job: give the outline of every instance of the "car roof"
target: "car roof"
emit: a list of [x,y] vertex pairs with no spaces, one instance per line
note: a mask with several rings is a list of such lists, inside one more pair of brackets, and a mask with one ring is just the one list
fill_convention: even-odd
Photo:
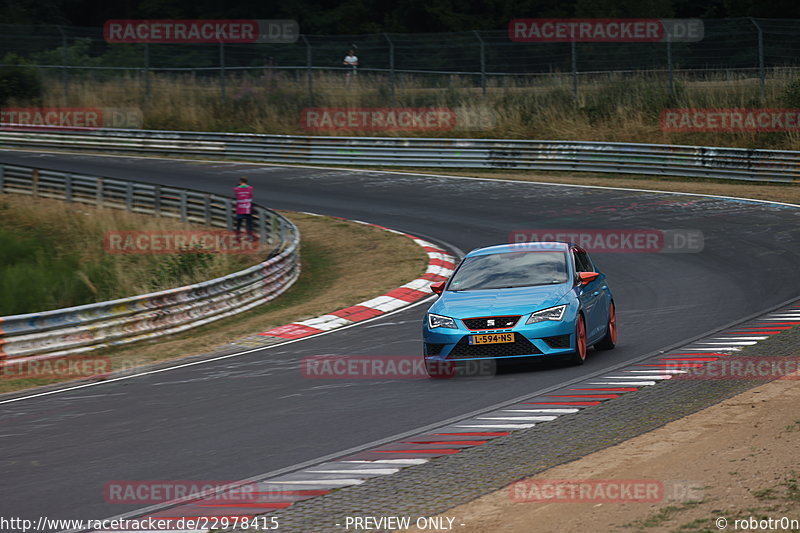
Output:
[[568,252],[572,244],[558,241],[538,241],[536,242],[526,242],[498,245],[474,249],[464,256],[469,257],[483,255],[489,255],[505,253],[520,252],[551,251],[555,251]]

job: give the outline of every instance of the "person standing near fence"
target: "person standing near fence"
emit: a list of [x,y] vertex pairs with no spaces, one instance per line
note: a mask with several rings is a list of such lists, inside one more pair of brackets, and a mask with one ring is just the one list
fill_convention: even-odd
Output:
[[346,83],[349,84],[351,80],[351,77],[357,75],[357,68],[359,64],[358,58],[355,54],[355,49],[350,49],[347,56],[346,55],[343,61],[343,65],[350,67],[346,74]]
[[238,240],[241,240],[241,227],[243,220],[246,224],[247,232],[251,242],[256,240],[253,228],[252,206],[253,200],[253,187],[249,185],[246,177],[241,177],[238,187],[235,187],[235,206],[236,222],[235,229]]

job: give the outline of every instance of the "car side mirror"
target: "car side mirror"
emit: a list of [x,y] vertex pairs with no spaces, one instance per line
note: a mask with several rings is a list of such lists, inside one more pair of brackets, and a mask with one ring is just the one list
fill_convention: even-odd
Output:
[[430,285],[430,287],[431,291],[439,295],[441,295],[444,289],[445,283],[444,281],[440,281],[442,282],[437,282]]
[[586,285],[596,280],[600,275],[598,272],[580,272],[579,275],[580,285]]

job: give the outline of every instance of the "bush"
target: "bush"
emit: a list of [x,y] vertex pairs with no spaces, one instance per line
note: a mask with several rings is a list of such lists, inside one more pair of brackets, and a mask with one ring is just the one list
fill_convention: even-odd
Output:
[[2,63],[10,66],[0,67],[0,105],[5,105],[10,98],[37,103],[40,101],[42,93],[42,84],[37,70],[29,65],[24,64],[23,60],[15,54],[8,54],[2,59]]
[[787,107],[792,108],[800,108],[800,79],[795,79],[787,84],[784,90],[783,95],[783,100]]

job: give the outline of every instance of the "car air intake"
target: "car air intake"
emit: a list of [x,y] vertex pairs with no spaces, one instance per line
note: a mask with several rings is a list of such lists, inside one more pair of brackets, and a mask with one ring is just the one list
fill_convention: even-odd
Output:
[[570,347],[570,339],[571,335],[567,334],[566,335],[562,335],[542,338],[551,348],[556,349],[562,349]]

